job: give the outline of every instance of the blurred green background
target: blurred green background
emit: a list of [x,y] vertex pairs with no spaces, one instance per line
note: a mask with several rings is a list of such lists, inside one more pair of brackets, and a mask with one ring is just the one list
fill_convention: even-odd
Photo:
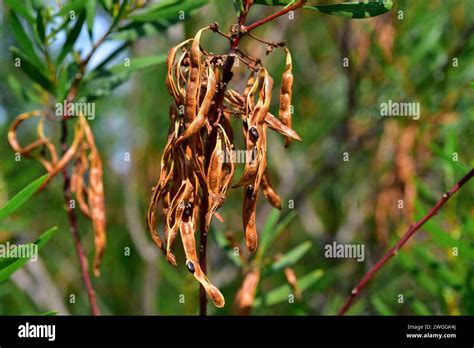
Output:
[[[301,299],[289,304],[288,295],[291,291],[281,270],[272,271],[270,266],[260,282],[252,315],[334,315],[362,276],[404,232],[410,224],[423,216],[441,195],[474,165],[474,90],[470,85],[474,79],[474,1],[463,0],[398,0],[389,14],[365,20],[348,20],[305,10],[295,12],[294,20],[284,16],[256,30],[254,34],[269,41],[286,41],[294,63],[293,127],[304,140],[285,150],[281,136],[269,131],[267,160],[273,181],[284,202],[282,224],[277,213],[262,199],[258,206],[258,230],[280,232],[264,254],[265,265],[272,265],[275,254],[283,254],[305,243],[292,266],[303,291]],[[152,188],[159,176],[160,159],[168,128],[167,107],[171,100],[164,83],[166,69],[163,63],[141,70],[107,96],[96,99],[96,118],[91,124],[104,164],[108,240],[101,277],[92,279],[103,314],[142,314],[195,315],[198,310],[198,284],[184,267],[184,257],[179,241],[177,246],[178,268],[171,268],[154,246],[146,230],[145,217]],[[349,313],[354,314],[419,314],[474,315],[474,184],[468,183],[371,281]],[[41,251],[39,262],[31,262],[0,285],[0,314],[36,314],[56,309],[61,314],[89,314],[89,310],[68,225],[62,192],[62,180],[59,175],[42,193],[36,195],[10,217],[0,222],[0,241],[31,242],[53,225],[59,230]],[[16,45],[8,5],[1,0],[0,31],[0,206],[24,186],[46,172],[38,162],[25,159],[17,162],[7,140],[8,126],[17,114],[44,107],[44,98],[35,85],[13,65],[9,48]],[[127,36],[132,32],[124,30],[109,39],[91,62],[91,69],[129,38],[133,41],[111,61],[120,64],[124,59],[161,54],[215,20],[225,32],[237,19],[231,0],[214,0],[185,13],[184,20],[157,21],[152,31],[141,30],[139,38]],[[231,233],[237,242],[242,244],[241,193],[231,189],[220,213],[226,222],[214,221],[208,250],[209,278],[221,289],[228,303],[223,310],[208,306],[211,315],[235,314],[232,302],[241,284],[244,273],[228,250],[225,234]],[[271,112],[278,114],[278,90],[286,56],[280,48],[265,56],[265,45],[246,37],[239,48],[260,58],[276,82]],[[366,261],[324,258],[324,246],[333,242],[365,244]],[[421,103],[421,118],[380,117],[380,104],[390,101]],[[212,33],[204,34],[201,45],[209,52],[227,53],[228,41]],[[80,213],[79,228],[90,262],[93,255],[92,226]],[[111,16],[97,3],[93,28],[96,40],[110,23]],[[253,5],[246,23],[251,23],[276,11],[277,7]],[[84,56],[91,47],[85,25],[75,46]],[[242,90],[247,74],[243,67],[234,69],[233,88]],[[59,51],[66,37],[58,35],[50,50]],[[56,13],[65,1],[44,1]],[[55,141],[59,138],[59,127],[52,125],[48,130]],[[349,67],[343,65],[343,58],[349,58]],[[183,304],[178,299],[182,293],[186,297]],[[453,248],[458,248],[459,256],[453,256]],[[235,134],[241,125],[235,120]],[[405,208],[397,209],[401,198]],[[291,212],[293,219],[283,219]]]

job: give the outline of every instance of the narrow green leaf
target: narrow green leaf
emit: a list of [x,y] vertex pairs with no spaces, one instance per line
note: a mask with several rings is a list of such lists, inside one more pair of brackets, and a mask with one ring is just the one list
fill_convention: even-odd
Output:
[[432,313],[428,307],[424,304],[421,302],[417,300],[414,300],[411,305],[411,307],[413,311],[416,315],[420,315],[425,316],[432,315]]
[[111,67],[107,70],[114,74],[127,73],[132,73],[142,69],[152,67],[156,65],[162,64],[166,62],[167,54],[162,54],[160,55],[151,56],[132,58],[130,59],[127,64],[123,63],[118,64]]
[[72,0],[70,1],[65,3],[61,8],[58,14],[60,16],[65,16],[65,15],[69,16],[71,12],[72,11],[76,13],[78,13],[84,11],[85,9],[86,4],[88,0]]
[[[22,258],[21,257],[17,258],[5,258],[0,261],[0,282],[4,281],[9,278],[12,274],[26,264],[30,259],[34,255],[30,255],[30,257]],[[52,227],[42,234],[35,243],[30,243],[23,245],[23,247],[32,246],[33,244],[37,245],[38,251],[45,245],[56,231],[58,227]]]
[[55,316],[59,313],[58,312],[57,310],[52,310],[38,314],[41,316]]
[[92,39],[93,27],[95,18],[96,10],[96,0],[88,0],[85,7],[86,13],[86,21],[89,34],[89,35]]
[[[285,230],[292,220],[296,217],[296,212],[292,211],[281,221],[276,224],[270,225],[273,220],[275,215],[270,215],[270,220],[268,224],[266,224],[262,232],[260,245],[258,251],[258,258],[261,259],[265,253],[267,249],[273,241],[275,239]],[[278,217],[279,212],[275,211]]]
[[[284,302],[288,300],[288,297],[293,291],[289,285],[285,284],[261,296],[256,298],[254,302],[254,307],[269,306]],[[322,278],[325,272],[321,269],[318,269],[313,271],[298,279],[298,285],[299,289],[303,292],[312,286]]]
[[67,55],[71,52],[76,41],[80,33],[85,20],[85,11],[81,11],[81,12],[74,26],[67,36],[66,41],[61,51],[56,60],[56,65],[60,65],[61,63]]
[[33,15],[27,7],[25,6],[24,1],[12,0],[5,0],[5,3],[16,13],[20,15],[31,23],[33,24],[35,21],[35,19]]
[[311,249],[312,243],[309,241],[305,241],[288,252],[284,255],[277,261],[272,264],[270,268],[270,272],[277,272],[285,268],[291,266],[295,264]]
[[85,87],[79,92],[79,97],[83,97],[87,100],[90,101],[100,97],[103,97],[111,93],[111,91],[129,79],[131,74],[139,70],[152,67],[159,64],[163,64],[166,60],[166,54],[161,55],[133,58],[128,61],[129,64],[125,65],[124,63],[117,64],[106,70],[93,71],[91,74],[87,75],[84,81]]
[[318,11],[327,14],[345,18],[360,19],[368,18],[384,14],[390,10],[393,6],[393,2],[390,0],[367,0],[363,1],[358,1],[342,3],[341,4],[304,6],[304,8]]
[[14,64],[17,64],[16,59],[19,58],[20,60],[20,64],[19,68],[31,79],[39,84],[42,88],[51,93],[54,94],[54,87],[52,83],[46,75],[34,65],[24,53],[15,47],[11,47],[10,50],[12,53],[12,57],[14,61]]
[[395,313],[382,301],[380,297],[375,295],[370,298],[370,300],[372,304],[375,308],[379,314],[388,316],[389,315],[394,315]]
[[44,18],[42,13],[43,9],[44,8],[40,8],[37,10],[36,23],[36,31],[40,40],[41,40],[41,43],[45,43],[46,41],[45,29],[44,22]]
[[46,179],[49,174],[45,174],[29,184],[8,201],[0,210],[0,220],[4,218],[12,213],[29,199],[37,190]]
[[193,10],[198,8],[208,3],[208,0],[194,0],[190,1],[180,0],[169,0],[160,2],[155,5],[151,6],[140,12],[129,16],[129,19],[133,21],[144,21],[146,22],[151,21],[162,20],[179,19],[180,15],[184,13],[186,15]]
[[56,96],[58,101],[65,100],[67,92],[68,82],[68,76],[67,69],[61,69],[58,74],[57,87]]
[[28,57],[33,64],[39,69],[43,69],[43,65],[34,50],[33,42],[31,41],[23,27],[19,19],[13,11],[10,12],[10,17],[12,29],[15,39],[18,44],[20,48]]

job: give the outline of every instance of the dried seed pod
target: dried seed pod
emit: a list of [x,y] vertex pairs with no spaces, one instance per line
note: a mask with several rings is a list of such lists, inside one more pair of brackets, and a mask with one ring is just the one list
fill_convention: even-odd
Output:
[[94,137],[85,117],[81,115],[80,120],[83,124],[86,140],[90,149],[90,165],[89,174],[88,197],[95,239],[94,273],[98,277],[100,274],[100,266],[106,243],[106,224],[105,203],[103,183],[103,168],[101,159],[97,147],[96,148]]
[[193,40],[191,39],[185,41],[174,47],[169,51],[166,63],[168,71],[165,82],[169,92],[173,96],[175,103],[179,105],[182,104],[183,100],[181,93],[178,91],[176,83],[173,76],[173,67],[177,51],[182,47]]
[[245,238],[246,243],[246,247],[249,253],[253,253],[257,248],[258,240],[256,226],[256,207],[258,196],[258,191],[254,192],[252,187],[253,196],[248,194],[248,188],[246,188],[244,194],[243,214],[242,212]]
[[91,218],[91,215],[89,206],[87,203],[84,195],[86,186],[84,182],[84,176],[89,166],[87,156],[87,143],[83,142],[80,147],[77,155],[77,159],[75,165],[73,169],[73,173],[71,177],[71,190],[76,196],[77,200],[79,204],[79,208],[86,217]]
[[[285,47],[286,55],[286,67],[284,72],[282,76],[282,81],[280,93],[280,104],[279,117],[283,124],[290,128],[292,123],[291,116],[291,109],[292,87],[293,83],[292,66],[292,62],[291,55],[288,49]],[[291,142],[291,137],[285,137],[285,147],[289,146]]]
[[201,59],[200,38],[203,31],[210,27],[205,27],[197,32],[193,40],[190,52],[190,57],[189,76],[185,100],[185,112],[186,122],[189,123],[193,121],[196,117],[197,111],[197,105],[199,100],[199,96],[201,73]]
[[208,229],[213,215],[219,207],[223,204],[227,190],[230,185],[234,171],[234,163],[231,161],[225,161],[225,155],[230,153],[231,149],[231,144],[223,127],[219,125],[215,148],[210,158],[207,177],[208,181],[207,189],[208,191],[208,209],[206,216],[205,230],[207,231]]
[[196,118],[194,118],[185,131],[176,141],[176,145],[179,145],[183,141],[193,135],[197,133],[203,126],[210,108],[212,101],[216,91],[216,87],[217,83],[215,75],[212,68],[209,66],[207,70],[208,73],[206,93],[203,101],[200,107]]
[[297,278],[294,271],[291,267],[285,267],[284,272],[285,276],[288,283],[292,289],[294,293],[296,299],[301,299],[301,291],[298,285],[298,283]]
[[189,271],[190,268],[189,263],[191,263],[194,270],[193,274],[195,278],[199,281],[205,290],[210,299],[212,300],[216,307],[221,308],[225,305],[225,300],[223,296],[219,290],[213,285],[209,281],[201,269],[197,258],[195,240],[194,235],[194,231],[192,221],[188,220],[187,221],[183,220],[180,225],[180,231],[187,260],[187,265]]
[[254,269],[246,274],[243,281],[242,285],[238,291],[236,296],[235,303],[236,310],[239,315],[249,315],[251,311],[254,301],[256,293],[257,288],[260,280],[260,269]]
[[270,204],[276,208],[280,210],[282,209],[281,199],[280,197],[273,188],[268,175],[268,174],[266,170],[262,177],[261,183],[263,192],[265,197]]
[[265,124],[270,128],[274,130],[287,137],[289,137],[299,141],[301,141],[301,137],[292,129],[284,124],[274,116],[270,113],[267,113],[266,117],[265,118]]

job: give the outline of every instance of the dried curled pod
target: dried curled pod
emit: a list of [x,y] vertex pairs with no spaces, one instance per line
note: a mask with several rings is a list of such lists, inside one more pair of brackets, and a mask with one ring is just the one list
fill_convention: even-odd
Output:
[[[256,221],[257,203],[260,191],[274,207],[281,209],[281,199],[270,182],[267,169],[267,128],[282,134],[287,139],[302,140],[292,128],[290,116],[292,79],[291,72],[291,57],[287,49],[287,61],[280,98],[280,120],[269,113],[273,90],[273,79],[258,59],[250,59],[255,65],[249,64],[250,73],[242,93],[227,87],[228,72],[224,72],[226,59],[235,59],[235,54],[217,55],[203,51],[200,41],[202,33],[210,27],[205,27],[197,32],[194,38],[183,41],[168,51],[166,85],[173,100],[169,113],[170,125],[167,142],[162,155],[160,174],[151,197],[147,217],[147,224],[151,237],[172,265],[177,266],[177,261],[173,251],[179,233],[186,257],[186,266],[200,284],[217,307],[223,307],[225,300],[221,293],[209,280],[202,270],[196,251],[195,232],[200,225],[202,237],[207,235],[214,216],[223,221],[217,210],[224,204],[229,187],[242,187],[244,192],[242,215],[246,248],[250,254],[256,251],[258,244]],[[235,147],[233,133],[232,114],[242,120],[246,158],[242,175],[235,185],[231,186],[235,170]],[[259,272],[250,272],[246,279],[240,306],[245,312],[253,300],[259,277]],[[163,217],[163,234],[157,231],[157,217],[160,213]]]
[[[46,119],[47,113],[42,111],[32,111],[17,116],[10,127],[8,134],[8,139],[12,149],[22,155],[37,159],[49,173],[48,177],[43,183],[39,190],[43,189],[55,176],[66,168],[69,164],[73,163],[70,185],[71,191],[76,197],[81,211],[86,217],[91,219],[94,232],[95,254],[93,265],[94,275],[99,276],[99,270],[106,243],[106,230],[105,201],[103,185],[103,173],[102,162],[92,132],[85,116],[79,114],[75,123],[73,141],[60,158],[55,146],[44,133],[44,123]],[[38,139],[26,146],[21,146],[17,138],[17,129],[24,121],[34,117],[38,117],[37,133]],[[84,179],[87,171],[89,178],[87,184]],[[34,150],[42,148],[40,152],[34,155]],[[49,152],[49,158],[45,155]]]
[[250,314],[255,297],[257,288],[260,280],[260,269],[254,269],[247,273],[244,278],[243,282],[240,288],[237,293],[235,300],[235,307],[237,312],[241,315],[248,315]]
[[[290,128],[292,124],[291,113],[292,85],[293,86],[292,62],[291,55],[288,49],[285,48],[286,56],[286,65],[285,70],[282,76],[282,80],[280,94],[280,104],[279,115],[280,119],[284,125]],[[285,147],[289,146],[291,142],[291,137],[286,136],[285,139]]]

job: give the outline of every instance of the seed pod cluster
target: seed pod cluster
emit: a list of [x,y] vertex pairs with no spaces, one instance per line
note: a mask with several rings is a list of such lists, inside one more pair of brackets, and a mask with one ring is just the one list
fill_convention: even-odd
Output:
[[[70,186],[71,192],[75,194],[81,212],[92,221],[95,239],[95,255],[93,269],[96,276],[100,274],[99,270],[106,243],[106,229],[105,206],[103,183],[103,172],[101,158],[95,143],[94,137],[86,118],[82,115],[78,117],[75,124],[73,141],[64,154],[60,158],[55,146],[44,132],[44,125],[48,113],[36,110],[18,115],[11,125],[8,134],[8,140],[14,151],[23,156],[37,159],[50,174],[40,188],[42,189],[71,162],[73,165]],[[18,127],[26,120],[38,117],[37,132],[38,139],[26,146],[21,146],[17,138]],[[83,180],[88,173],[88,181]]]
[[[210,27],[205,27],[197,32],[194,38],[186,40],[169,50],[167,61],[166,87],[174,100],[169,109],[170,125],[167,142],[161,156],[161,169],[158,181],[153,190],[147,216],[147,222],[151,237],[171,265],[178,265],[173,249],[179,232],[186,257],[186,267],[201,284],[209,297],[218,308],[224,306],[225,300],[221,293],[209,280],[202,270],[197,256],[195,234],[199,226],[203,226],[206,235],[213,217],[222,218],[217,212],[224,202],[229,188],[242,187],[244,192],[242,219],[247,250],[254,253],[258,244],[256,224],[256,207],[260,188],[269,202],[281,210],[281,199],[272,186],[267,173],[266,136],[267,127],[276,131],[286,138],[301,140],[286,117],[278,119],[269,112],[273,88],[273,80],[268,71],[260,64],[249,66],[251,71],[244,91],[240,93],[228,87],[223,80],[225,61],[236,56],[211,54],[203,50],[200,43],[201,35]],[[247,154],[242,176],[235,185],[231,186],[235,170],[234,143],[232,122],[241,122]],[[285,111],[291,103],[291,83],[287,81],[282,91],[285,95]],[[158,233],[158,216],[162,217],[163,232]],[[291,74],[291,65],[285,72]]]

